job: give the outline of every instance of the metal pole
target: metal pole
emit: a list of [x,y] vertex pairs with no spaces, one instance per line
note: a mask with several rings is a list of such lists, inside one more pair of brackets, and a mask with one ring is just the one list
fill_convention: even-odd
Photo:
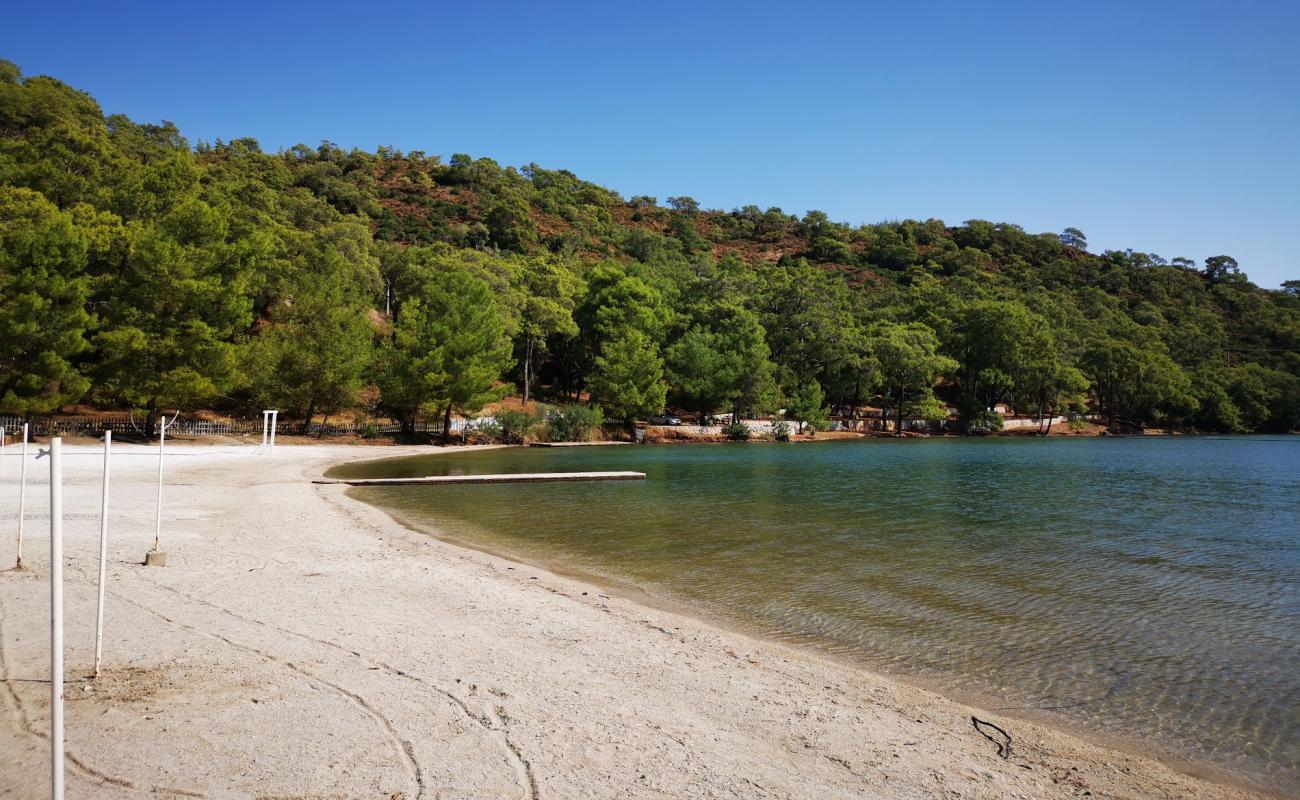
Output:
[[278,410],[272,410],[271,415],[270,442],[270,449],[273,454],[275,443],[276,433],[276,429],[278,425]]
[[6,442],[6,430],[2,422],[0,425],[0,478],[5,474],[5,465],[7,461]]
[[110,479],[111,430],[106,430],[104,439],[101,514],[98,587],[94,671],[94,676],[98,677],[101,669],[104,616],[108,522],[108,510]]
[[29,425],[24,422],[20,469],[20,486],[18,512],[17,552],[16,569],[22,569],[22,542],[24,529],[25,509],[25,484],[27,465],[29,430]]
[[64,729],[63,642],[63,605],[62,504],[61,437],[51,439],[50,456],[50,570],[51,592],[50,614],[51,626],[51,755],[52,799],[57,800],[64,798]]
[[263,410],[263,423],[261,444],[259,449],[264,452],[267,447],[268,437],[269,411]]
[[157,552],[160,548],[160,539],[163,487],[163,461],[165,438],[165,430],[167,426],[166,416],[162,415],[160,419],[160,438],[158,458],[158,471],[157,504],[155,538],[153,550]]

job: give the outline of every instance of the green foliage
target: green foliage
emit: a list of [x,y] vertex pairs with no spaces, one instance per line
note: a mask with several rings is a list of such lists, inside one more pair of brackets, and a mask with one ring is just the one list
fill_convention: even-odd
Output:
[[698,310],[699,319],[669,347],[665,354],[670,383],[675,387],[674,395],[683,406],[699,411],[702,418],[723,407],[745,412],[762,403],[764,393],[770,391],[773,371],[763,329],[756,314],[736,304],[719,302],[705,305]]
[[548,258],[527,260],[522,271],[522,287],[525,295],[521,309],[521,335],[520,360],[523,371],[523,400],[529,402],[536,360],[547,352],[549,340],[568,340],[578,335],[579,329],[573,317],[575,302],[582,289],[582,282],[568,267]]
[[803,433],[806,428],[816,431],[824,429],[829,421],[829,413],[822,388],[816,381],[809,381],[798,388],[786,401],[785,418],[797,424],[799,433]]
[[722,433],[728,440],[735,441],[748,441],[751,437],[752,433],[749,427],[743,423],[738,421],[730,423],[722,428]]
[[966,432],[975,435],[984,435],[1001,431],[1004,425],[1004,420],[1002,415],[992,411],[981,410],[973,413],[966,418],[965,423]]
[[69,214],[60,211],[36,192],[24,189],[0,187],[0,409],[26,416],[55,410],[64,404],[79,400],[90,384],[74,365],[74,358],[89,347],[84,337],[94,321],[86,308],[92,281],[85,271],[89,245]]
[[523,444],[528,434],[538,422],[537,418],[530,414],[521,410],[509,409],[500,409],[493,414],[499,430],[500,441],[509,444]]
[[453,411],[472,414],[505,393],[495,382],[511,362],[510,344],[488,284],[464,272],[449,272],[435,277],[425,298],[409,300],[394,331],[394,337],[380,350],[377,380],[381,391],[381,406],[410,429],[417,414],[442,416],[446,425]]
[[607,412],[628,422],[636,418],[659,413],[663,408],[666,396],[666,387],[663,377],[663,362],[653,341],[643,332],[635,328],[628,328],[619,336],[606,342],[596,362],[591,385],[593,397]]
[[546,414],[546,432],[550,441],[566,442],[589,441],[604,422],[604,417],[601,408],[578,405],[572,405],[549,409]]
[[772,433],[776,442],[789,442],[791,435],[791,429],[789,424],[783,420],[777,419],[771,423]]
[[359,299],[339,277],[339,273],[332,273],[325,281],[304,286],[280,308],[274,311],[266,326],[247,348],[245,371],[250,384],[250,393],[258,405],[284,409],[310,420],[316,411],[330,413],[356,403],[372,355],[374,330]]
[[244,380],[234,339],[251,325],[253,314],[251,287],[257,271],[270,257],[271,244],[262,234],[232,229],[228,213],[195,198],[176,205],[155,227],[136,228],[120,269],[106,282],[99,329],[93,340],[97,351],[94,394],[100,401],[146,409],[151,419],[164,408],[191,407],[207,403],[237,388]]
[[879,365],[882,395],[893,408],[896,432],[901,432],[900,422],[909,414],[926,418],[941,416],[941,411],[933,390],[941,375],[957,368],[957,361],[939,353],[939,340],[932,329],[921,323],[886,323],[872,334],[869,346]]
[[1091,253],[1081,230],[1034,235],[1013,224],[974,219],[955,226],[933,218],[851,226],[811,210],[800,219],[777,208],[709,211],[688,196],[628,200],[563,170],[508,166],[458,153],[444,160],[418,152],[344,150],[329,142],[268,154],[251,138],[191,146],[174,126],[105,115],[92,97],[49,77],[31,77],[0,61],[0,413],[41,414],[84,400],[147,411],[214,404],[238,414],[270,403],[294,413],[341,410],[379,392],[379,407],[411,426],[420,416],[471,414],[516,382],[526,395],[573,402],[593,396],[625,418],[657,411],[666,398],[696,412],[767,413],[818,385],[823,408],[885,407],[892,417],[944,418],[952,405],[972,431],[985,429],[987,408],[1004,402],[1027,414],[1102,412],[1116,427],[1183,426],[1229,431],[1291,430],[1300,423],[1300,282],[1275,291],[1255,287],[1230,255],[1171,259],[1131,249]]

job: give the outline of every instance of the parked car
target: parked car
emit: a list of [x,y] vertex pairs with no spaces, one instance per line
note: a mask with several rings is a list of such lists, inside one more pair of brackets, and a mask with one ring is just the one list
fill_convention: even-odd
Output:
[[649,424],[655,425],[676,426],[683,424],[681,418],[669,415],[652,417],[648,420]]

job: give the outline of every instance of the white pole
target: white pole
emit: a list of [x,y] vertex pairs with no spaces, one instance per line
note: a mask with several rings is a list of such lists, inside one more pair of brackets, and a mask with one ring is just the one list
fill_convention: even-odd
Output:
[[94,671],[94,676],[99,677],[102,662],[106,569],[110,470],[111,430],[106,430],[104,439],[101,514],[98,587]]
[[63,599],[62,590],[63,568],[62,541],[62,506],[61,437],[51,439],[50,456],[50,570],[51,592],[50,616],[51,624],[51,755],[52,799],[57,800],[64,798],[64,740],[63,633]]
[[275,444],[276,433],[276,429],[278,426],[278,410],[273,410],[271,413],[270,445],[271,453],[273,453]]
[[269,418],[270,412],[264,409],[263,414],[263,419],[262,438],[260,446],[260,451],[265,451],[267,447]]
[[163,462],[165,438],[165,430],[168,424],[164,413],[160,419],[160,436],[158,458],[158,471],[157,504],[155,538],[153,549],[156,553],[160,548],[160,536],[162,509],[163,483]]
[[22,543],[25,514],[25,484],[27,465],[29,430],[29,425],[24,422],[23,431],[20,470],[20,486],[18,512],[17,552],[16,569],[22,569]]
[[0,478],[4,475],[5,469],[5,465],[7,461],[7,453],[5,449],[6,445],[6,430],[4,424],[0,422]]

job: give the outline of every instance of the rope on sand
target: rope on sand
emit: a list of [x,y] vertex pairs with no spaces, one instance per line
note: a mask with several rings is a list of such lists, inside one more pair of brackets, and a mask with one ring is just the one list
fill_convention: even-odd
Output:
[[[973,727],[987,739],[995,744],[998,748],[997,756],[1007,760],[1011,751],[1012,737],[1002,728],[995,724],[981,720],[972,715],[971,719]],[[984,728],[991,728],[1005,738],[1005,742],[1000,742]]]

